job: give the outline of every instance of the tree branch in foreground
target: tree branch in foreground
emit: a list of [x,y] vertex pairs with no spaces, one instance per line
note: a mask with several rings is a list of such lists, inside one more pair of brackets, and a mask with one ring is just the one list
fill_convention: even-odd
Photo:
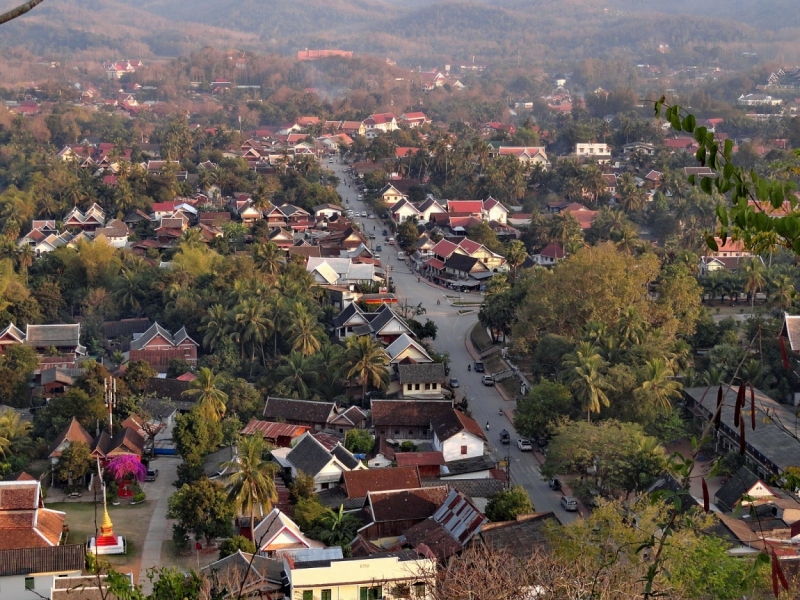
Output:
[[0,15],[0,25],[4,24],[16,18],[25,14],[40,4],[44,0],[29,0],[29,1]]

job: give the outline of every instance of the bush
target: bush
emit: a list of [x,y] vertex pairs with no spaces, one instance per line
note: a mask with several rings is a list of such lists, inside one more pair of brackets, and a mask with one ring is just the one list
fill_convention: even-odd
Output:
[[406,440],[400,444],[399,448],[401,452],[417,452],[417,445],[410,441]]
[[243,552],[253,554],[256,550],[254,543],[249,539],[240,535],[239,535],[223,540],[220,546],[219,555],[219,559],[222,559],[235,553],[240,550]]
[[135,503],[139,503],[144,502],[146,498],[146,494],[143,492],[139,492],[133,495],[131,502]]
[[184,527],[178,524],[173,524],[173,532],[172,539],[175,546],[179,551],[184,550],[188,548],[189,540],[188,530]]

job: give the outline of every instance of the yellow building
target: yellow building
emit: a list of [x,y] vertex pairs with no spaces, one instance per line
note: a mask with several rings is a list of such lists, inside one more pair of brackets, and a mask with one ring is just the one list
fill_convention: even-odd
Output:
[[302,562],[294,561],[288,556],[284,558],[284,569],[289,579],[290,593],[289,598],[293,600],[372,600],[402,598],[413,598],[427,600],[432,597],[430,588],[435,576],[436,563],[431,559],[420,557],[413,551],[402,551],[357,558],[325,561]]

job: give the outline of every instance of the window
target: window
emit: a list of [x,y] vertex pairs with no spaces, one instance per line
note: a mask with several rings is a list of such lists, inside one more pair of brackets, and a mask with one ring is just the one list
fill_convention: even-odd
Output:
[[466,445],[462,445],[464,446],[461,446],[461,455],[466,455],[468,447]]
[[359,588],[359,596],[360,600],[378,600],[382,598],[382,589],[380,585],[375,587],[365,587]]
[[305,590],[302,594],[302,599],[305,600],[313,600],[313,591],[309,590]]
[[424,386],[424,388],[426,391],[431,389],[431,384],[429,383],[425,383]]
[[322,489],[325,490],[329,489],[329,483],[322,483],[321,486]]
[[321,593],[321,600],[332,600],[332,591],[329,589],[323,589]]
[[407,384],[407,390],[410,391],[411,391],[413,386],[411,385],[413,384]]
[[32,577],[25,577],[25,582],[24,582],[26,591],[27,590],[33,590],[34,588],[34,578]]
[[426,583],[414,583],[413,586],[413,596],[416,598],[421,598],[425,596],[426,588]]
[[428,434],[428,430],[427,428],[423,428],[422,433],[423,436],[427,436]]
[[414,434],[413,430],[409,430],[409,436],[413,436]]
[[395,430],[395,435],[399,435],[400,433],[400,431],[399,430]]
[[416,384],[415,385],[415,389],[416,391],[420,390],[420,384],[418,383]]

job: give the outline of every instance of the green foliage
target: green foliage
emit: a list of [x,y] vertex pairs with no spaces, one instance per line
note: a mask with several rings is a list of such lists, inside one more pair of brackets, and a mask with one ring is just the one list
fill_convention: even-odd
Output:
[[150,365],[147,361],[141,360],[127,363],[125,372],[122,378],[126,383],[130,389],[136,393],[141,393],[143,392],[148,379],[157,377],[157,373]]
[[530,514],[536,511],[526,491],[522,486],[516,485],[510,489],[498,492],[491,497],[486,507],[485,513],[488,519],[493,522],[506,521],[513,521],[520,515]]
[[562,384],[543,380],[531,388],[526,397],[519,401],[514,416],[514,428],[525,437],[550,438],[560,425],[567,421],[576,419],[580,417],[580,408],[574,400],[568,388]]
[[53,399],[44,408],[37,411],[34,420],[33,432],[35,437],[41,437],[45,439],[54,439],[70,421],[74,415],[87,431],[94,431],[98,420],[103,424],[107,417],[107,411],[102,399],[102,395],[90,397],[84,390],[74,387],[61,397]]
[[91,451],[89,447],[86,443],[78,441],[73,441],[64,449],[55,467],[56,475],[59,481],[65,482],[69,480],[79,480],[89,473],[94,464],[91,455]]
[[323,517],[328,509],[320,503],[316,496],[312,495],[307,497],[300,498],[295,505],[293,518],[302,531],[306,533],[310,533],[316,525]]
[[[149,569],[147,575],[152,584],[152,594],[146,598],[154,600],[199,600],[204,597],[204,582],[201,575],[192,570],[187,573],[173,567],[163,567],[159,569]],[[124,597],[117,593],[120,598]]]
[[233,537],[223,540],[220,545],[219,554],[219,558],[220,560],[241,550],[243,552],[251,554],[256,552],[255,544],[249,539],[241,535],[237,535]]
[[4,354],[0,358],[0,380],[4,384],[0,388],[0,404],[11,406],[21,407],[28,394],[27,387],[34,370],[38,365],[38,358],[34,349],[30,347],[21,345],[12,345],[7,348]]
[[412,221],[406,221],[401,222],[397,229],[396,238],[401,248],[408,250],[412,249],[419,237],[419,232],[416,224]]
[[354,453],[361,454],[367,454],[372,451],[375,441],[372,435],[366,429],[349,429],[345,435],[345,448]]
[[179,454],[185,458],[192,456],[204,457],[218,448],[222,441],[222,428],[219,422],[209,420],[203,417],[197,407],[188,413],[178,416],[173,431],[173,437]]
[[296,476],[289,485],[290,495],[290,501],[294,504],[298,504],[301,499],[314,497],[315,491],[315,482],[312,475],[299,471]]
[[416,444],[409,440],[405,440],[400,444],[399,448],[400,452],[415,452],[419,449]]
[[601,493],[608,497],[620,492],[629,493],[645,489],[666,469],[666,459],[663,450],[655,439],[645,435],[641,427],[636,424],[608,420],[593,424],[581,421],[572,422],[560,426],[548,447],[548,454],[541,471],[548,476],[559,474],[574,474],[585,477],[591,476]]
[[196,539],[206,538],[208,544],[216,537],[230,537],[234,512],[233,504],[229,501],[222,484],[204,477],[193,483],[184,485],[169,498],[168,518],[177,519],[179,525],[187,531],[194,533]]

